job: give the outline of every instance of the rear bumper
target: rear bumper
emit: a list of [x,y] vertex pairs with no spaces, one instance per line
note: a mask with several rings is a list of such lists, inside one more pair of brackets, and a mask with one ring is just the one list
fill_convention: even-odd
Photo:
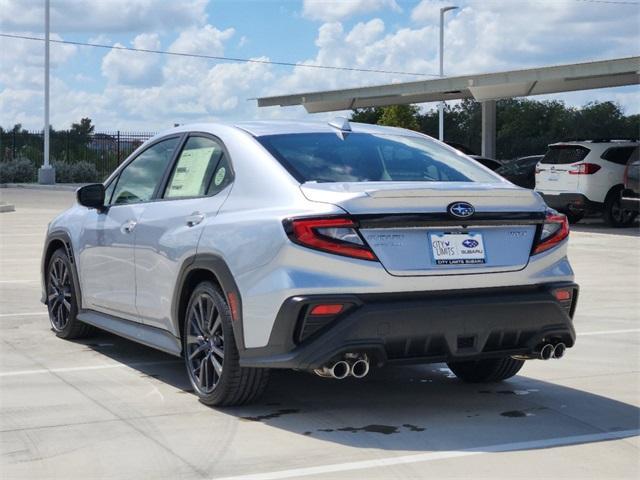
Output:
[[621,203],[621,208],[634,212],[640,212],[640,196],[632,190],[627,189],[622,192]]
[[561,212],[582,213],[601,210],[603,209],[603,204],[589,200],[585,195],[578,193],[564,193],[554,194],[539,192],[546,204],[550,207]]
[[[278,368],[311,369],[319,367],[347,352],[368,353],[377,362],[429,363],[531,354],[540,342],[552,340],[562,341],[570,348],[575,342],[575,332],[572,322],[578,295],[578,285],[566,282],[532,286],[408,293],[385,294],[296,296],[285,301],[278,314],[267,346],[243,350],[240,361],[243,366]],[[322,318],[310,318],[307,314],[311,307],[319,303],[342,303],[350,305],[341,315],[323,322]],[[572,300],[561,302],[553,295],[556,289],[568,289],[573,291]]]

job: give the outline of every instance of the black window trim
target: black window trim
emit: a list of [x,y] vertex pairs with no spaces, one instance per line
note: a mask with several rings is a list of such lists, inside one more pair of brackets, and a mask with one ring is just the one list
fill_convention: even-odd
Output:
[[218,195],[223,189],[214,193],[206,195],[189,196],[169,198],[165,198],[167,188],[172,174],[176,167],[181,154],[189,138],[194,137],[200,137],[207,138],[216,142],[221,146],[223,153],[216,166],[213,171],[214,176],[220,162],[225,156],[231,176],[230,186],[235,179],[235,173],[231,159],[225,144],[219,137],[208,132],[192,131],[186,134],[179,147],[178,155],[173,158],[159,186],[158,192],[153,192],[159,195],[153,200],[158,201],[175,201],[208,198]]

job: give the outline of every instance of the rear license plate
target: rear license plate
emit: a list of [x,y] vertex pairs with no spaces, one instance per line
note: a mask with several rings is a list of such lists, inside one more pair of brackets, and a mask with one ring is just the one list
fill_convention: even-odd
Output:
[[486,260],[482,234],[478,233],[442,233],[440,234],[431,234],[430,239],[431,247],[434,260],[437,265],[453,265],[484,264]]

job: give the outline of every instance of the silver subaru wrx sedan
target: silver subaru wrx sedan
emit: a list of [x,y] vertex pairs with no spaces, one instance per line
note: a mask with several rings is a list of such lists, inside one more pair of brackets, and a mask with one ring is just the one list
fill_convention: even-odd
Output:
[[42,262],[43,296],[55,335],[67,339],[88,335],[95,327],[184,358],[187,374],[200,400],[209,405],[239,405],[256,399],[266,387],[270,368],[306,370],[331,379],[360,378],[389,363],[446,363],[460,379],[472,382],[496,382],[516,375],[526,360],[559,358],[576,342],[572,320],[579,292],[566,253],[569,230],[566,217],[548,208],[536,192],[516,187],[461,153],[425,135],[401,129],[360,124],[338,119],[328,123],[274,122],[187,125],[169,130],[143,144],[103,183],[79,188],[76,205],[56,218],[49,226]]

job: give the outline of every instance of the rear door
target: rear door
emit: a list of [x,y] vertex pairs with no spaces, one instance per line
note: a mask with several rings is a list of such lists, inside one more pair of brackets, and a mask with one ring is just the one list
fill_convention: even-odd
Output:
[[568,145],[551,145],[548,151],[537,166],[536,173],[536,190],[547,193],[548,192],[578,192],[579,182],[580,175],[569,173],[575,170],[572,165],[582,162],[590,152],[589,148],[579,145],[566,144]]
[[179,274],[185,260],[197,253],[197,246],[205,225],[214,218],[230,191],[233,175],[227,153],[221,141],[215,137],[203,134],[191,134],[187,139],[172,168],[167,175],[158,199],[147,205],[136,227],[135,265],[136,271],[136,306],[142,320],[145,324],[171,331],[175,336],[179,333],[172,322],[171,307]]

